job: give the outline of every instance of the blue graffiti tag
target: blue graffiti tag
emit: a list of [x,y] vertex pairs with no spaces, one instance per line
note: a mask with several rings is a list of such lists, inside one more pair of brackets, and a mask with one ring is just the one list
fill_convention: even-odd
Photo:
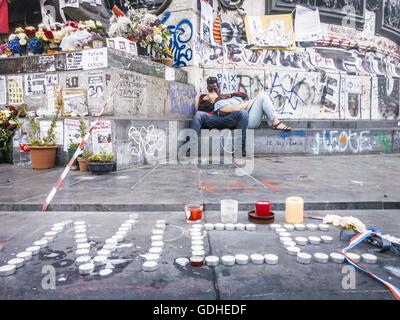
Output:
[[[278,73],[276,72],[273,79],[271,86],[269,90],[271,96],[274,100],[278,100],[280,105],[276,112],[282,115],[293,115],[293,111],[296,111],[298,107],[304,105],[305,103],[304,99],[298,94],[299,88],[303,85],[307,85],[304,80],[304,79],[298,80],[298,75],[296,74],[294,78],[289,80],[289,87],[285,87],[285,85],[281,79]],[[287,104],[290,108],[290,110],[286,110]]]
[[[190,42],[193,36],[193,27],[192,22],[188,19],[183,19],[176,25],[169,25],[168,28],[171,34],[169,45],[173,55],[174,63],[173,67],[182,67],[187,66],[187,62],[191,61],[193,56],[193,51],[190,46]],[[169,15],[166,21],[171,16]]]

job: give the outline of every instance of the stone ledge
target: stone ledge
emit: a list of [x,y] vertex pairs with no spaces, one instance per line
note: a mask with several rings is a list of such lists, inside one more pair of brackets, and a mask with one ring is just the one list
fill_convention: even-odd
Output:
[[[63,52],[50,55],[45,54],[19,57],[0,58],[0,74],[5,75],[10,75],[24,73],[55,72],[68,71],[70,70],[66,70],[66,56],[69,52]],[[141,56],[133,56],[121,51],[109,48],[108,49],[108,67],[112,67],[126,69],[129,64],[133,59],[133,62],[128,70],[155,77],[165,79],[165,72],[166,66]],[[174,68],[175,72],[175,81],[178,82],[188,84],[188,76],[187,72],[181,69]],[[83,69],[69,71],[72,73]]]

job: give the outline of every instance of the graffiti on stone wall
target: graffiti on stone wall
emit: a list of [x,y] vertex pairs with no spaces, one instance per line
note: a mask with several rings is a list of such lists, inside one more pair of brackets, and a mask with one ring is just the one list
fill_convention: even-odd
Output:
[[[171,34],[169,45],[172,52],[174,63],[174,67],[185,67],[193,58],[192,40],[193,36],[193,27],[192,22],[188,19],[181,19],[177,24],[173,25],[168,25],[168,29]],[[164,16],[164,22],[168,24],[170,13]]]
[[197,41],[196,54],[200,52],[199,57],[203,63],[214,62],[222,64],[225,54],[225,63],[228,65],[236,65],[245,64],[250,66],[261,67],[267,66],[286,67],[308,71],[326,71],[330,70],[344,72],[348,74],[370,74],[396,76],[400,76],[400,63],[397,59],[372,51],[361,51],[357,49],[328,48],[330,47],[299,49],[295,51],[266,50],[260,51],[253,51],[248,49],[243,45],[235,43],[222,46],[205,46]]
[[352,132],[351,130],[345,131],[331,130],[333,131],[323,131],[322,133],[318,132],[315,135],[314,140],[312,144],[312,149],[314,154],[327,153],[361,153],[365,152],[372,151],[373,147],[371,140],[370,131]]
[[340,114],[342,119],[370,119],[370,106],[371,104],[370,99],[370,95],[371,85],[369,77],[349,76],[341,76],[340,85]]
[[400,80],[392,78],[384,77],[378,77],[378,109],[379,113],[383,119],[397,119],[399,116],[400,91]]
[[195,101],[196,93],[195,89],[191,86],[185,86],[179,83],[171,82],[168,88],[168,104],[170,107],[170,113],[174,114],[185,115],[190,117],[194,114],[195,110]]
[[274,72],[270,72],[266,77],[267,90],[274,102],[275,108],[280,115],[288,117],[297,117],[303,115],[312,115],[315,117],[321,117],[323,113],[329,114],[333,117],[337,116],[337,112],[339,85],[339,81],[338,76],[316,73]]
[[153,126],[155,125],[151,125],[147,127],[144,126],[139,128],[131,127],[128,134],[129,139],[128,150],[131,154],[133,156],[144,159],[157,157],[157,153],[164,149],[166,144],[165,134],[162,130],[158,130]]

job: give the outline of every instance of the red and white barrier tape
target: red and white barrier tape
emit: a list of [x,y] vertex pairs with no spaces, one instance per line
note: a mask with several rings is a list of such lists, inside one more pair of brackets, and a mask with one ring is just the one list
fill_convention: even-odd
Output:
[[79,146],[76,150],[73,156],[70,160],[62,173],[57,180],[42,206],[42,212],[46,212],[50,203],[61,186],[62,183],[66,177],[70,170],[73,164],[81,153],[83,151],[84,147],[88,140],[93,130],[99,122],[100,118],[104,112],[106,107],[110,102],[113,97],[116,93],[119,86],[123,78],[127,73],[133,61],[132,59],[128,65],[117,83],[114,87],[110,95],[106,101],[103,105],[101,111],[97,116],[95,121],[90,127],[86,135],[82,139]]
[[[358,264],[349,257],[348,258],[347,252],[354,248],[370,237],[373,236],[380,236],[372,229],[370,229],[358,234],[351,239],[347,247],[340,252],[346,257],[347,262],[357,269],[365,273],[371,277],[377,280],[387,287],[391,292],[395,298],[395,299],[400,301],[400,289],[369,271]],[[318,216],[304,216],[304,218],[323,220],[323,218]]]

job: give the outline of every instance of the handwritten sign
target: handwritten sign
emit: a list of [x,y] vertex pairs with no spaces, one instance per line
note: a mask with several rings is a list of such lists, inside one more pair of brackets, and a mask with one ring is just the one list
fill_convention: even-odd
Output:
[[84,70],[88,70],[108,67],[108,49],[106,48],[98,48],[100,49],[85,50],[81,53],[83,53],[82,60],[82,65]]

